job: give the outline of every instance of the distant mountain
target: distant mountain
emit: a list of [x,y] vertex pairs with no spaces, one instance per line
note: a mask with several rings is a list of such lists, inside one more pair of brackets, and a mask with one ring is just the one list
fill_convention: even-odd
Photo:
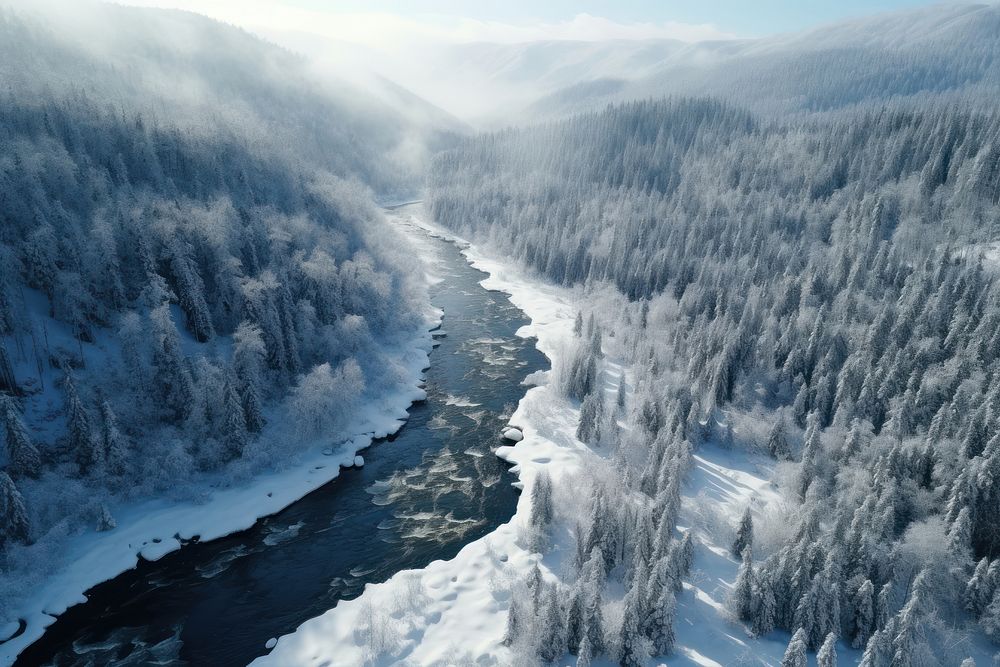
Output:
[[985,105],[991,103],[1000,88],[1000,6],[993,4],[949,4],[852,20],[807,31],[767,38],[689,43],[667,40],[587,42],[558,41],[517,44],[476,44],[452,45],[425,56],[441,87],[449,85],[500,93],[503,99],[479,110],[477,119],[491,125],[567,116],[581,111],[600,110],[609,103],[675,94],[715,96],[733,100],[760,112],[818,112],[874,101],[899,100],[916,96],[956,96]]
[[0,81],[23,97],[72,96],[82,92],[116,106],[151,112],[160,122],[200,134],[237,133],[251,146],[276,150],[295,162],[305,160],[339,175],[358,178],[378,191],[405,189],[418,182],[423,154],[437,150],[452,132],[465,132],[461,123],[404,90],[382,81],[369,88],[316,71],[306,59],[237,28],[189,12],[133,8],[88,2],[53,4],[42,2],[31,5],[0,2]]

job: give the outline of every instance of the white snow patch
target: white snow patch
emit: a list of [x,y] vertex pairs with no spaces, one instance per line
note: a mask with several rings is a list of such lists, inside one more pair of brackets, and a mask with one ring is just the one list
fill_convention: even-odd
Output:
[[364,467],[365,462],[363,456],[358,455],[353,458],[353,465],[358,468]]
[[504,439],[514,442],[520,442],[524,437],[522,432],[519,428],[510,427],[501,432]]

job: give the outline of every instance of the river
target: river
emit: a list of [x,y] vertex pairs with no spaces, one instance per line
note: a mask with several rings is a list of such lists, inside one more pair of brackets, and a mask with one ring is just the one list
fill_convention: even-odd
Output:
[[534,342],[514,335],[527,318],[501,293],[488,291],[478,283],[487,275],[470,267],[454,244],[430,237],[406,223],[414,208],[405,205],[389,214],[424,246],[437,281],[431,288],[431,302],[445,312],[426,374],[427,399],[411,407],[406,425],[393,437],[375,443],[364,451],[365,467],[343,471],[340,477],[244,532],[210,542],[190,544],[156,562],[141,561],[138,567],[87,592],[88,602],[68,609],[14,665],[244,665],[267,652],[265,641],[290,632],[305,621],[361,593],[366,583],[384,581],[396,572],[454,556],[467,543],[484,535],[513,516],[517,498],[507,466],[492,453],[501,442],[498,434],[526,389],[521,382],[529,373],[548,368],[548,360],[534,348]]

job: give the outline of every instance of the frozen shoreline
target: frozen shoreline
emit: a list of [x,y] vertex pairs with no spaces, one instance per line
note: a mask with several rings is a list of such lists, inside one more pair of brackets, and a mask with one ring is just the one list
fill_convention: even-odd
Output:
[[[511,471],[519,476],[516,484],[524,489],[512,519],[489,534],[465,546],[452,560],[437,560],[420,570],[401,571],[385,582],[366,586],[364,594],[302,624],[295,632],[279,638],[274,651],[251,664],[264,665],[361,664],[374,657],[371,653],[385,638],[379,636],[384,626],[391,624],[396,647],[377,664],[505,664],[510,662],[510,652],[500,644],[505,630],[507,593],[494,585],[528,571],[539,557],[519,545],[519,535],[527,525],[532,484],[542,468],[555,480],[578,469],[592,453],[574,438],[579,411],[546,383],[552,371],[545,371],[539,385],[528,389],[510,420],[523,431],[523,439],[514,445],[498,446],[497,456],[515,465]],[[455,242],[473,267],[490,275],[480,283],[487,289],[501,291],[532,321],[518,330],[517,336],[537,339],[536,346],[554,364],[572,339],[578,291],[537,282],[471,244],[414,215],[410,221],[434,236]]]
[[87,532],[70,537],[65,548],[66,566],[52,575],[18,607],[14,615],[22,621],[25,629],[0,645],[0,666],[13,664],[19,654],[43,636],[45,629],[70,607],[86,601],[85,591],[137,566],[140,557],[156,561],[196,537],[203,543],[248,529],[261,519],[279,512],[316,489],[337,478],[342,468],[355,466],[357,454],[375,440],[395,433],[405,424],[410,406],[427,395],[421,387],[433,345],[432,331],[440,325],[442,312],[429,307],[424,325],[407,342],[396,349],[387,351],[405,372],[407,380],[388,393],[365,398],[365,407],[343,431],[351,436],[344,438],[327,437],[308,443],[293,466],[283,470],[256,475],[246,486],[205,490],[210,496],[204,502],[149,499],[116,508],[116,528],[107,532]]

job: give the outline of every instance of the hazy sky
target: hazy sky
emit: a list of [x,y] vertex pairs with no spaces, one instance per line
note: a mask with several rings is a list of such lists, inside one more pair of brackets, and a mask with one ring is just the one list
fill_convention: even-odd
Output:
[[441,0],[119,0],[124,4],[177,7],[199,12],[237,24],[281,30],[313,32],[337,39],[374,43],[411,37],[453,41],[527,41],[546,38],[578,39],[670,37],[691,41],[734,36],[749,37],[796,30],[835,20],[902,8],[933,4],[927,0]]
[[536,21],[555,22],[565,21],[579,14],[590,14],[623,23],[647,22],[658,23],[675,22],[691,24],[711,24],[722,31],[747,36],[794,30],[837,19],[908,7],[933,4],[927,0],[473,0],[282,0],[286,4],[307,8],[355,12],[385,11],[408,16],[427,14],[458,16],[487,21],[496,21],[516,24]]

